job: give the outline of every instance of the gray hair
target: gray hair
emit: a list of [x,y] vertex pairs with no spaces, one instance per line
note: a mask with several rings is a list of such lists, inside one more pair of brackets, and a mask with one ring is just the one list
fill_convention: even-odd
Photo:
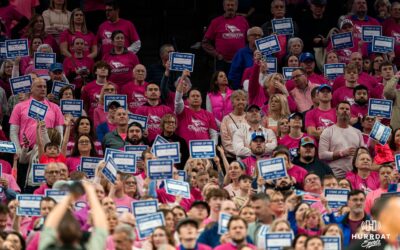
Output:
[[294,42],[300,42],[300,43],[302,47],[303,48],[304,48],[304,44],[301,38],[297,37],[292,37],[294,38],[290,38],[288,42],[288,48],[290,48]]
[[246,92],[242,90],[237,90],[232,93],[230,98],[233,103],[233,101],[234,99],[240,96],[245,97],[246,101],[248,98],[248,96]]
[[171,48],[170,47],[174,48],[172,44],[163,44],[160,48],[159,53],[161,58],[166,52],[167,48]]
[[262,29],[260,27],[256,26],[252,27],[247,30],[247,35],[248,37],[251,33],[252,32],[257,31],[255,30],[259,30],[260,31],[262,36],[264,35]]
[[130,241],[134,242],[136,238],[136,236],[134,232],[135,231],[133,227],[126,224],[120,224],[115,228],[114,233],[125,233]]
[[46,49],[49,50],[45,53],[53,53],[53,51],[52,47],[48,44],[42,44],[37,48],[37,52],[41,52],[42,49]]

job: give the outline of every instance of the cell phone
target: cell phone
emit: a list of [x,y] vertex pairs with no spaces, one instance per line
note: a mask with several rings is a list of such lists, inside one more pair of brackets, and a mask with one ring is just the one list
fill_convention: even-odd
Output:
[[79,181],[73,181],[69,186],[69,192],[76,195],[77,196],[81,196],[85,194],[85,191],[83,186],[81,182]]

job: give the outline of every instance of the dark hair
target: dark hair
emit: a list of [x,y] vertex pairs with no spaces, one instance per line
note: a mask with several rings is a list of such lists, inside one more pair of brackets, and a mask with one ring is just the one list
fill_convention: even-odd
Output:
[[[283,60],[284,64],[284,66],[288,67],[288,62],[290,57],[295,56],[298,60],[298,62],[300,62],[299,59],[299,57],[291,53],[290,53],[286,55]],[[283,0],[281,1],[285,2]]]
[[372,161],[372,158],[370,154],[368,149],[365,147],[361,146],[357,148],[354,154],[352,161],[352,167],[353,167],[352,171],[357,174],[358,170],[356,167],[356,163],[359,153],[360,150],[364,150],[368,151],[364,153],[367,153],[371,158]]
[[219,75],[221,72],[225,74],[225,72],[220,70],[219,71],[215,71],[212,76],[210,82],[210,92],[215,94],[218,93],[219,89],[217,84],[216,83],[217,80]]
[[171,210],[172,212],[175,208],[176,209],[183,211],[185,215],[186,218],[187,216],[187,214],[184,208],[180,206],[174,206]]
[[305,242],[305,246],[307,249],[307,246],[308,242],[309,242],[314,239],[319,239],[322,243],[323,247],[324,245],[324,241],[318,236],[310,236],[310,238],[309,236]]
[[336,109],[337,111],[340,105],[341,104],[345,104],[349,105],[350,108],[351,106],[351,104],[347,101],[343,100],[339,102],[336,107]]
[[134,126],[140,128],[140,129],[142,132],[143,134],[143,128],[141,124],[137,122],[133,122],[131,123],[130,123],[127,130],[128,130],[132,127]]
[[355,189],[351,191],[348,193],[347,201],[348,199],[349,201],[352,196],[356,196],[360,194],[363,194],[364,197],[366,197],[365,193],[364,192],[364,191],[357,189]]
[[44,198],[43,196],[40,202],[40,206],[43,204],[41,203],[45,201],[48,202],[54,202],[52,203],[57,204],[57,202],[54,198],[46,196]]
[[229,229],[232,222],[234,221],[238,221],[238,220],[242,221],[245,225],[246,228],[248,228],[248,224],[245,219],[237,215],[233,215],[233,217],[232,215],[228,222],[227,227]]
[[292,243],[292,247],[294,248],[297,243],[297,242],[300,238],[304,236],[304,237],[308,238],[308,235],[304,234],[297,234],[293,240]]
[[216,188],[214,188],[210,190],[207,194],[205,198],[205,201],[210,201],[210,199],[214,197],[218,198],[227,199],[226,192],[225,193],[223,189]]
[[71,90],[73,95],[74,96],[75,96],[73,87],[71,85],[68,85],[64,86],[60,89],[58,97],[60,101],[61,100],[63,95],[66,90]]
[[367,93],[368,95],[368,91],[369,92],[367,87],[365,85],[359,84],[361,85],[357,85],[353,90],[353,96],[355,96],[357,91],[361,90],[365,90]]
[[106,6],[110,6],[115,10],[119,10],[120,7],[119,2],[120,1],[114,0],[106,0],[104,1],[105,5]]
[[124,32],[120,30],[116,30],[112,32],[111,36],[111,40],[113,41],[115,37],[119,34],[120,34],[124,35],[125,38],[125,34],[123,33]]
[[10,211],[7,205],[3,204],[0,204],[0,214],[9,214],[10,212]]
[[149,90],[148,89],[148,86],[152,85],[156,85],[160,91],[160,86],[157,84],[153,82],[148,83],[145,87],[145,91]]
[[315,98],[316,94],[317,95],[319,87],[318,86],[314,87],[311,91],[311,97],[314,98]]
[[398,128],[393,130],[392,131],[391,136],[389,142],[388,141],[389,146],[392,151],[396,151],[397,145],[396,147],[395,139],[395,135],[400,128]]
[[95,74],[97,69],[100,68],[106,68],[108,71],[108,77],[111,73],[111,66],[106,62],[102,60],[101,60],[99,61],[98,61],[94,64],[93,69],[94,74]]
[[86,178],[87,178],[87,177],[86,173],[79,171],[75,171],[71,173],[70,174],[70,180],[75,181],[80,181]]
[[91,157],[97,157],[98,155],[96,151],[94,143],[90,136],[86,134],[81,134],[76,137],[74,142],[74,146],[72,150],[71,157],[80,156],[80,153],[78,147],[79,142],[78,144],[80,138],[84,136],[89,138],[90,143],[91,147],[90,154]]
[[379,71],[382,71],[382,67],[389,66],[391,66],[393,69],[393,63],[392,63],[389,61],[386,60],[382,62],[379,67]]
[[79,130],[79,125],[81,121],[85,119],[89,121],[90,127],[89,136],[94,142],[96,139],[96,135],[94,131],[94,126],[92,121],[89,117],[85,116],[80,116],[75,123],[74,130],[75,137],[78,137],[80,135]]
[[310,209],[310,205],[304,202],[301,202],[296,205],[295,206],[293,210],[294,216],[296,214],[301,205],[306,204]]
[[322,186],[325,180],[336,179],[337,181],[337,179],[334,175],[328,174],[329,175],[324,175],[324,177],[322,179]]
[[296,68],[293,72],[298,70],[302,72],[302,74],[306,75],[304,74],[306,74],[306,70],[304,68],[300,67],[298,68]]
[[53,142],[49,141],[51,142],[46,143],[44,147],[45,152],[47,148],[51,147],[55,147],[59,150],[57,151],[60,151],[59,144],[55,143],[57,142]]
[[71,211],[70,210],[66,210],[65,215],[64,213],[63,217],[58,226],[58,235],[60,240],[63,244],[65,246],[71,246],[76,242],[80,242],[82,235],[81,227],[79,223],[75,218]]
[[195,87],[192,87],[188,92],[188,94],[186,95],[190,96],[190,93],[193,91],[197,91],[201,94],[202,93],[201,90]]
[[348,179],[344,178],[342,179],[338,179],[338,183],[339,183],[344,180],[345,181],[349,184],[350,191],[353,190],[352,184],[351,183]]
[[[155,228],[153,232],[158,229],[163,230],[165,233],[168,240],[168,244],[173,245],[175,245],[175,241],[173,235],[167,230],[165,226],[159,226]],[[155,247],[154,242],[155,241],[151,240],[151,243],[153,247],[153,249],[156,249],[156,245]]]
[[265,193],[255,193],[257,194],[253,194],[250,198],[251,201],[253,202],[258,200],[262,200],[266,202],[270,202],[270,198],[269,195],[268,195]]
[[283,145],[278,145],[273,151],[273,157],[275,157],[279,154],[285,154],[289,159],[290,162],[290,153],[287,147]]
[[13,235],[17,236],[20,242],[21,246],[21,250],[25,250],[26,248],[26,244],[25,240],[19,232],[13,231],[9,231],[11,232],[7,232],[7,234],[5,238],[3,239],[7,238],[8,235]]
[[308,176],[312,175],[316,175],[322,184],[322,182],[321,178],[316,172],[312,171],[310,171],[305,175],[303,180],[305,180]]
[[240,182],[242,180],[249,180],[251,182],[253,180],[251,176],[243,174],[239,177],[238,181]]

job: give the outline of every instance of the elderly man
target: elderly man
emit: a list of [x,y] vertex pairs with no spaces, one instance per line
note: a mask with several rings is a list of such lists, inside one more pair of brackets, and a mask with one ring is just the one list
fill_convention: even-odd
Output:
[[34,194],[43,195],[45,194],[45,190],[50,189],[52,189],[53,184],[59,180],[60,178],[60,168],[58,164],[54,163],[49,163],[47,166],[46,164],[44,176],[45,178],[45,182],[41,184],[39,188],[37,188],[34,192]]
[[127,250],[138,249],[133,247],[133,244],[136,238],[135,231],[133,227],[129,225],[125,224],[119,224],[114,230],[114,231],[113,235],[112,235],[116,250]]
[[223,16],[220,16],[212,20],[210,25],[209,25],[202,42],[203,49],[209,54],[217,59],[216,66],[216,70],[221,70],[228,74],[233,57],[237,51],[245,46],[246,38],[245,38],[247,30],[249,26],[244,16],[235,15],[238,7],[238,0],[223,0],[223,7],[225,12]]
[[147,102],[147,98],[145,96],[145,89],[148,83],[145,81],[146,75],[146,68],[143,64],[139,64],[134,67],[132,72],[133,77],[132,81],[124,85],[119,92],[123,95],[127,95],[127,100],[128,108],[131,113],[135,113],[136,109],[140,107],[146,103]]
[[247,37],[248,45],[245,47],[240,49],[235,55],[232,62],[228,77],[233,83],[233,89],[239,89],[243,73],[245,69],[253,65],[253,54],[256,48],[255,41],[263,36],[263,32],[260,27],[253,27],[247,30]]

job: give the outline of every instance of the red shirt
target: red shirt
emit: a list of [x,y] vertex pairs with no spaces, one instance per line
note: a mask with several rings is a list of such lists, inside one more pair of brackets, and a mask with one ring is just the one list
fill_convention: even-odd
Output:
[[[86,68],[91,73],[94,63],[93,59],[90,58],[85,56],[86,57],[80,58],[72,58],[66,57],[64,60],[63,64],[65,75],[68,76],[73,73],[74,73],[79,69]],[[80,75],[76,75],[74,79],[70,82],[71,84],[75,85],[75,89],[80,89],[83,85],[83,79]]]
[[147,103],[147,98],[145,97],[145,93],[146,87],[148,83],[144,81],[143,85],[138,85],[131,81],[126,84],[120,89],[119,94],[126,95],[127,95],[127,100],[128,108],[130,112],[135,113],[137,108],[141,107],[142,106]]
[[40,164],[57,163],[59,162],[66,163],[66,159],[65,156],[60,153],[57,157],[49,157],[45,154],[44,154],[40,157],[39,162]]

